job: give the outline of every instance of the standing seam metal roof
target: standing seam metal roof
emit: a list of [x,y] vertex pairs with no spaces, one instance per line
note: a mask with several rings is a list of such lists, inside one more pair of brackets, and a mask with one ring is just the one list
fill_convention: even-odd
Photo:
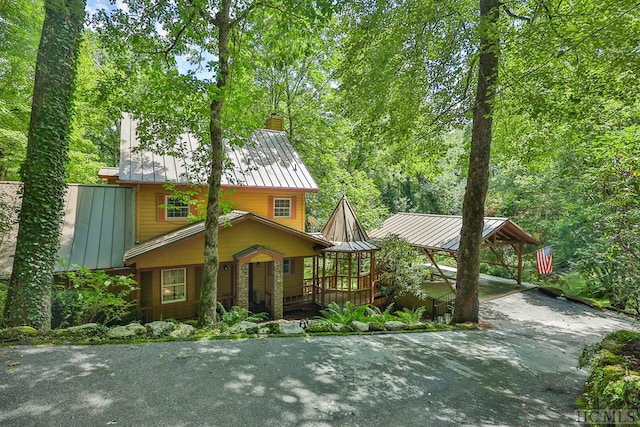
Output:
[[[318,186],[306,166],[288,139],[285,132],[261,129],[254,132],[250,139],[242,147],[225,140],[225,151],[232,167],[222,172],[221,185],[229,187],[244,186],[262,188],[299,189],[317,192]],[[192,173],[188,177],[187,168],[193,168],[198,147],[198,142],[192,135],[184,134],[179,139],[178,149],[171,153],[156,154],[151,149],[141,149],[137,134],[137,125],[130,115],[124,114],[121,125],[121,151],[119,175],[120,182],[161,183],[168,182],[206,184],[206,177]]]
[[[462,216],[455,216],[437,215],[413,213],[398,213],[384,221],[382,228],[370,232],[371,238],[381,238],[391,235],[396,235],[408,241],[411,245],[428,249],[452,252],[457,252],[460,241],[460,234],[462,227]],[[507,218],[485,217],[482,235],[483,242],[494,238],[501,241],[538,245],[537,241],[516,224]]]
[[[134,243],[134,189],[126,187],[101,185],[97,186],[70,184],[65,194],[63,220],[60,231],[60,245],[54,271],[76,270],[78,265],[91,269],[111,269],[124,267],[123,261],[125,249]],[[6,242],[2,240],[2,251],[0,251],[0,276],[9,276],[12,270],[18,226],[16,213],[12,229],[8,231]],[[13,198],[13,206],[17,213],[21,204],[19,190],[22,184],[18,182],[0,182],[0,198],[5,199],[9,197]]]

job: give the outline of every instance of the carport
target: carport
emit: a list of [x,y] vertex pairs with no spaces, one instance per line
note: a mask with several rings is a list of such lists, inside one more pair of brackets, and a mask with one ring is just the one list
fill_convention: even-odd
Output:
[[[406,240],[409,244],[420,249],[429,259],[439,274],[449,285],[453,287],[435,259],[435,254],[445,254],[457,260],[462,222],[462,216],[439,215],[416,213],[398,213],[385,220],[382,227],[369,233],[371,238],[375,239],[395,235]],[[490,251],[497,257],[497,262],[481,260],[481,262],[503,266],[518,284],[522,283],[523,250],[525,245],[538,245],[537,241],[520,227],[508,218],[485,217],[481,247]],[[517,254],[517,265],[508,265],[496,248],[510,246]]]

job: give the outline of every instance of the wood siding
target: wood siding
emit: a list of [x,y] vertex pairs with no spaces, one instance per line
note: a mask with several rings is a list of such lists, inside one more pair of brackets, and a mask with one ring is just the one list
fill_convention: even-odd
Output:
[[[318,253],[314,248],[314,243],[281,230],[278,230],[251,220],[246,221],[221,229],[219,235],[219,257],[220,263],[229,262],[235,262],[234,255],[251,246],[256,245],[263,246],[271,250],[282,254],[285,258],[297,256],[313,256]],[[157,250],[136,258],[136,269],[156,268],[171,265],[204,264],[204,235],[200,234],[191,238]],[[256,257],[253,262],[262,261],[262,258]]]
[[[223,193],[223,200],[228,201],[233,209],[251,212],[303,232],[305,228],[305,193],[293,191],[278,191],[274,189],[266,190],[254,190],[242,188],[225,189]],[[184,226],[188,223],[187,220],[164,220],[159,208],[160,200],[162,195],[171,195],[171,191],[167,190],[161,185],[154,185],[146,184],[139,187],[137,206],[138,211],[136,241],[142,242]],[[273,211],[270,204],[274,198],[292,198],[292,218],[273,218]],[[201,201],[206,199],[206,188],[202,188],[198,197]],[[191,212],[196,215],[200,213],[195,207]]]

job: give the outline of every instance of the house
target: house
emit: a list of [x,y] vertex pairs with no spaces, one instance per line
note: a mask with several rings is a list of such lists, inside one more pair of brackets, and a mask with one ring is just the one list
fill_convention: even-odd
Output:
[[[346,198],[342,199],[328,224],[323,231],[331,234],[331,239],[321,233],[306,233],[305,196],[319,190],[316,182],[283,131],[281,118],[273,116],[268,119],[266,128],[255,131],[248,142],[241,146],[227,143],[225,149],[230,162],[222,177],[222,191],[224,202],[230,209],[220,217],[219,250],[218,300],[226,306],[236,305],[256,311],[268,311],[273,318],[282,318],[285,310],[308,304],[326,305],[331,301],[366,303],[372,300],[375,246],[362,241],[366,236]],[[124,114],[121,126],[121,154],[119,167],[102,168],[99,173],[103,186],[71,185],[67,193],[65,218],[61,233],[60,263],[56,264],[56,273],[82,265],[88,268],[134,274],[138,285],[136,304],[145,321],[171,318],[182,319],[197,317],[204,266],[204,222],[192,220],[204,215],[207,187],[206,180],[193,173],[198,146],[195,140],[186,134],[181,137],[182,148],[160,154],[141,148],[136,131],[136,121]],[[0,192],[17,191],[19,183],[1,183]],[[0,273],[8,274],[11,264],[6,255]]]

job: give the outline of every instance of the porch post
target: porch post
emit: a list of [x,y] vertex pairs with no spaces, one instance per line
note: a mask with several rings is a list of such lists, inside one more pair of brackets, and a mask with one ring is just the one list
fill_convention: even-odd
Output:
[[246,263],[238,262],[237,277],[237,294],[236,298],[237,304],[240,307],[248,309],[249,307],[249,265]]
[[273,263],[274,274],[273,279],[273,286],[272,309],[272,315],[274,319],[279,319],[283,318],[283,260],[274,260]]

